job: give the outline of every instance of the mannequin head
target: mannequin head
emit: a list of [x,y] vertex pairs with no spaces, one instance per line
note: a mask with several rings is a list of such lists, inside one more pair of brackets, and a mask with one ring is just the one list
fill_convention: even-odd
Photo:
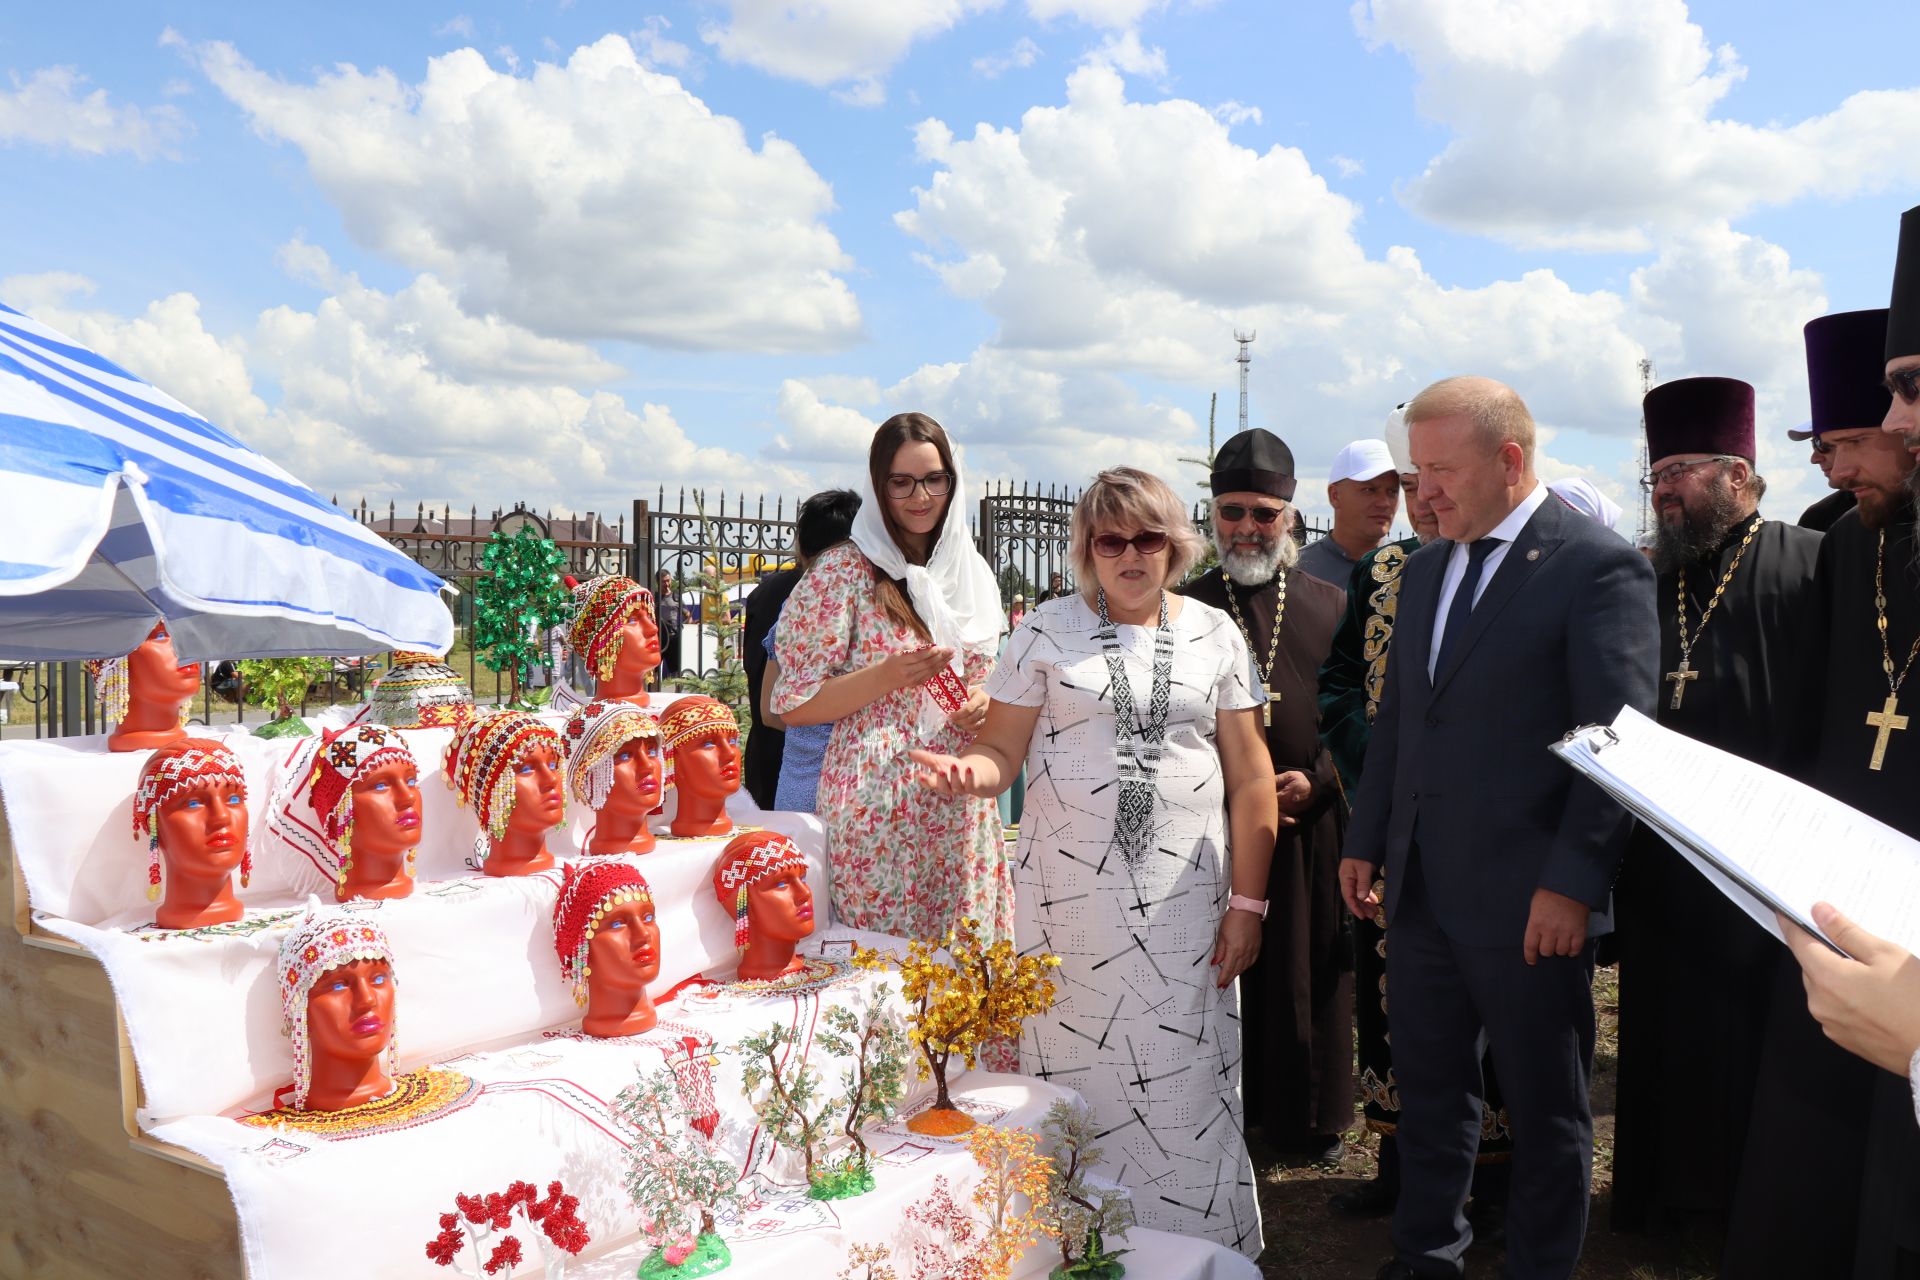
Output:
[[521,711],[499,710],[480,713],[455,733],[446,751],[444,774],[460,803],[474,812],[480,827],[474,848],[484,874],[496,876],[522,875],[551,868],[555,861],[546,846],[546,835],[566,818],[561,778],[564,749],[558,734],[543,722]]
[[567,644],[595,673],[599,698],[644,702],[647,677],[659,664],[661,656],[658,629],[651,592],[630,578],[612,574],[572,585],[575,614],[567,633]]
[[158,903],[155,922],[164,928],[179,929],[235,921],[244,913],[231,884],[233,871],[238,867],[244,887],[251,873],[246,782],[239,762],[225,746],[210,739],[184,738],[153,753],[143,768],[133,801],[134,834],[148,845],[148,898]]
[[646,988],[660,974],[660,937],[649,887],[632,864],[612,859],[568,864],[554,910],[555,947],[563,975],[572,985],[576,1002],[584,1009],[583,1032],[601,1037],[635,1035],[651,1029],[658,1020]]
[[670,827],[673,835],[687,837],[726,835],[734,829],[725,809],[726,798],[738,790],[742,781],[738,725],[731,709],[723,702],[701,695],[691,695],[672,702],[660,723],[670,771],[668,785],[677,792],[677,809]]
[[192,699],[199,690],[201,670],[198,664],[180,665],[176,660],[171,639],[164,623],[159,623],[137,649],[120,659],[90,660],[84,665],[93,677],[103,719],[115,722],[107,743],[111,751],[149,750],[177,742],[186,736],[183,726]]
[[[417,762],[396,730],[373,724],[362,724],[303,741],[288,772],[289,796],[278,800],[270,825],[282,836],[290,836],[309,862],[329,878],[334,899],[405,897],[413,891],[413,858],[423,833]],[[284,821],[281,806],[299,804],[303,799],[311,822],[303,833],[299,824]]]
[[585,850],[588,854],[645,853],[654,849],[654,836],[646,827],[646,817],[659,807],[662,795],[663,760],[659,727],[652,717],[627,702],[597,700],[573,711],[561,733],[567,749],[567,788],[573,799],[593,810],[597,816]]
[[398,728],[457,727],[474,714],[474,696],[464,680],[446,663],[430,654],[397,650],[391,655],[389,668],[367,689],[367,722]]
[[814,931],[813,894],[806,881],[807,863],[804,854],[786,836],[767,831],[741,833],[728,843],[715,867],[713,883],[717,899],[734,915],[736,949],[741,956],[737,976],[744,979],[772,979],[800,967],[801,962],[795,955],[795,945]]
[[293,1060],[292,1109],[321,1111],[341,1110],[388,1094],[397,1065],[394,957],[386,934],[365,915],[323,908],[315,901],[279,945],[279,975],[284,1033],[290,1038]]

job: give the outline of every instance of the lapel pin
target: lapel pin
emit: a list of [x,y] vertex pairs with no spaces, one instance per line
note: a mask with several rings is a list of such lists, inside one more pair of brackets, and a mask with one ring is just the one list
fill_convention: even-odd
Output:
[[1540,556],[1540,550],[1536,548],[1528,551],[1526,558],[1529,561],[1537,561]]

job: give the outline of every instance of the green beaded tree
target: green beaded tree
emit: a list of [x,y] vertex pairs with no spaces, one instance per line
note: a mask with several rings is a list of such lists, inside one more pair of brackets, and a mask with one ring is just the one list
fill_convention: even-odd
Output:
[[892,1120],[904,1093],[909,1043],[903,1024],[888,1006],[889,989],[885,983],[878,985],[859,1014],[844,1005],[836,1005],[827,1010],[816,1038],[821,1046],[849,1062],[843,1073],[842,1129],[853,1149],[818,1179],[825,1198],[862,1193],[873,1188],[871,1154],[861,1131],[867,1126]]
[[1083,1103],[1055,1101],[1044,1118],[1042,1132],[1051,1164],[1044,1203],[1038,1206],[1040,1221],[1061,1249],[1062,1263],[1050,1272],[1050,1280],[1118,1280],[1126,1271],[1117,1258],[1129,1250],[1106,1248],[1105,1237],[1123,1238],[1135,1220],[1131,1201],[1124,1193],[1088,1186],[1084,1171],[1100,1162],[1102,1151],[1095,1143],[1091,1114]]
[[247,704],[273,710],[273,718],[253,731],[256,737],[310,736],[312,731],[297,713],[299,704],[305,697],[312,682],[329,671],[327,659],[311,657],[240,660],[235,667],[241,683],[241,697]]
[[746,1037],[735,1047],[743,1060],[743,1085],[756,1116],[773,1142],[801,1155],[810,1193],[817,1199],[835,1198],[817,1183],[824,1175],[820,1154],[845,1103],[839,1099],[823,1099],[819,1073],[799,1052],[798,1035],[792,1028],[775,1022],[766,1033]]
[[482,553],[482,575],[474,584],[472,644],[484,664],[496,672],[511,673],[516,704],[530,680],[534,666],[548,667],[552,661],[545,640],[547,630],[568,620],[572,596],[561,580],[567,560],[553,540],[541,536],[529,523],[511,535],[495,530]]

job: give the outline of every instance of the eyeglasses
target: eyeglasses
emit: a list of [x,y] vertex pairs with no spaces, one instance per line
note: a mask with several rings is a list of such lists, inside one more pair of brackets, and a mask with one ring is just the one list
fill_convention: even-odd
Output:
[[1835,453],[1837,446],[1815,435],[1810,442],[1813,452],[1823,457],[1830,456]]
[[1738,460],[1730,455],[1718,455],[1693,461],[1673,463],[1643,478],[1640,483],[1643,488],[1650,491],[1660,484],[1674,484],[1685,474],[1699,467],[1714,464],[1725,464]]
[[953,474],[942,469],[917,478],[903,473],[892,473],[887,477],[886,490],[889,497],[900,499],[910,498],[916,488],[923,489],[927,497],[936,498],[947,496],[952,489]]
[[1092,547],[1095,553],[1105,558],[1118,558],[1131,546],[1143,556],[1153,556],[1168,547],[1169,537],[1164,531],[1144,531],[1129,538],[1110,533],[1097,535],[1092,540]]
[[1230,523],[1241,521],[1250,515],[1260,525],[1269,526],[1275,523],[1285,512],[1284,508],[1265,506],[1247,506],[1239,504],[1225,503],[1217,505],[1215,509],[1219,518]]
[[1910,368],[1899,370],[1885,376],[1882,385],[1892,394],[1898,396],[1904,403],[1913,404],[1920,400],[1920,365]]

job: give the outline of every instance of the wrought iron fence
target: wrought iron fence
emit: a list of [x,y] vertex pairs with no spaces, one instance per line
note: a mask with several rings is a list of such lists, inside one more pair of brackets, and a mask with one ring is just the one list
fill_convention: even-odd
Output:
[[[713,623],[719,610],[738,615],[746,596],[768,573],[795,563],[795,502],[782,495],[677,491],[670,506],[664,486],[650,500],[639,498],[610,524],[601,514],[563,515],[536,512],[522,504],[488,513],[417,505],[411,514],[391,502],[384,512],[363,500],[348,510],[356,519],[449,583],[457,638],[447,661],[466,676],[480,701],[498,703],[511,695],[510,683],[484,666],[469,643],[473,581],[482,574],[481,555],[491,533],[530,524],[565,552],[569,573],[579,578],[625,572],[662,595],[661,572],[670,576],[664,597],[678,603],[684,619],[679,634],[664,646],[661,676],[711,675],[720,658]],[[1003,606],[1019,594],[1031,605],[1059,574],[1062,590],[1074,589],[1068,554],[1068,524],[1080,491],[1056,486],[990,484],[969,521],[976,544],[999,578]],[[0,735],[43,737],[99,732],[91,682],[78,662],[0,667]],[[206,663],[192,721],[206,725],[265,721],[271,713],[243,705],[231,663]],[[300,711],[359,698],[364,685],[385,667],[379,659],[337,661],[309,689]],[[1197,528],[1208,534],[1208,504],[1198,501],[1191,512]],[[1316,523],[1295,531],[1302,538],[1324,532]]]

